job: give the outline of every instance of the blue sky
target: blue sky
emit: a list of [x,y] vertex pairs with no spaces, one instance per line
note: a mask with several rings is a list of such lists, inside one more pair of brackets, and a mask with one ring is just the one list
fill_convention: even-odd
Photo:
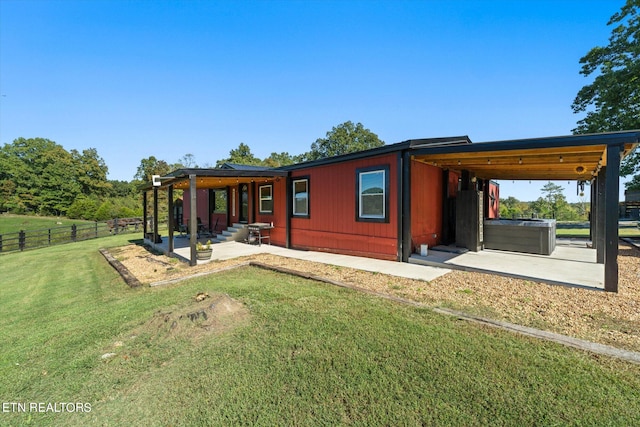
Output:
[[[349,120],[362,123],[388,144],[414,138],[466,135],[476,142],[570,134],[580,116],[573,114],[570,106],[578,90],[591,80],[580,75],[579,59],[592,47],[606,44],[611,30],[606,24],[610,16],[619,10],[624,0],[394,1],[250,1],[0,0],[0,143],[10,143],[18,137],[45,137],[69,149],[96,148],[109,167],[109,179],[131,180],[141,159],[152,155],[171,163],[191,152],[199,164],[214,164],[243,142],[261,159],[274,152],[302,153],[334,126]],[[534,201],[545,182],[515,183],[501,181],[501,195]],[[568,200],[577,201],[574,183],[563,182]]]

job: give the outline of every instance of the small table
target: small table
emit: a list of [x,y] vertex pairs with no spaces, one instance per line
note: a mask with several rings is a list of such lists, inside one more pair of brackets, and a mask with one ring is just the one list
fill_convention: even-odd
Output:
[[[270,230],[274,227],[268,223],[251,223],[248,226],[249,235],[248,233],[248,243],[257,242],[260,246],[263,240],[268,240],[270,246]],[[268,231],[268,235],[263,234],[264,231]]]

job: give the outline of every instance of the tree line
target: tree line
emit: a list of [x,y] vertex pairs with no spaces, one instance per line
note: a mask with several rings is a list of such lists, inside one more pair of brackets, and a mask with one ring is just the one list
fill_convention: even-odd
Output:
[[[0,212],[33,213],[44,215],[65,215],[70,217],[97,220],[141,215],[140,195],[136,187],[143,182],[148,182],[154,174],[165,175],[178,167],[198,167],[192,154],[187,154],[173,164],[152,156],[142,160],[132,182],[107,180],[108,167],[95,148],[66,151],[61,145],[44,138],[19,139],[0,148]],[[592,48],[580,61],[582,68],[580,73],[587,77],[594,75],[593,81],[578,92],[572,106],[574,113],[587,113],[572,131],[576,134],[640,129],[640,10],[640,0],[627,0],[619,12],[613,15],[607,24],[613,27],[608,46]],[[230,151],[229,156],[216,162],[216,168],[225,163],[233,163],[276,167],[378,147],[384,145],[377,135],[359,123],[347,122],[331,128],[324,138],[318,138],[304,154],[292,155],[287,152],[271,153],[267,158],[259,159],[251,151],[249,146],[243,143]],[[580,206],[569,205],[554,189],[550,188],[544,195],[525,209],[522,203],[513,198],[503,199],[504,217],[523,216],[536,212],[541,216],[571,219],[584,216]],[[626,185],[627,190],[640,190],[640,151],[636,150],[621,164],[621,175],[634,177]]]
[[577,203],[569,203],[563,193],[564,189],[562,186],[549,182],[541,190],[543,195],[536,200],[528,202],[521,201],[511,196],[507,198],[501,198],[499,206],[501,218],[554,218],[560,221],[587,221],[590,208],[590,203],[585,200]]
[[[153,174],[165,175],[176,169],[198,167],[193,154],[186,154],[174,164],[152,156],[142,159],[132,181],[107,180],[108,167],[95,148],[68,151],[55,142],[44,138],[18,138],[11,143],[0,147],[0,212],[6,211],[18,214],[50,215],[99,221],[117,217],[142,217],[141,197],[138,186],[151,180]],[[294,156],[287,153],[273,153],[265,159],[259,159],[252,154],[248,145],[241,143],[238,148],[230,150],[229,157],[216,161],[217,168],[225,163],[231,163],[277,167],[304,161],[382,146],[384,142],[360,123],[345,122],[328,132],[326,138],[319,138],[312,144],[309,152]],[[201,167],[210,167],[206,164]]]

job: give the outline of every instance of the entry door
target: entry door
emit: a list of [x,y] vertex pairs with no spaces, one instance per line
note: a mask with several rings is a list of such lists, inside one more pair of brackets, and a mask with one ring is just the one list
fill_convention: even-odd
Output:
[[240,195],[239,200],[240,205],[239,208],[239,222],[244,223],[248,223],[249,203],[248,186],[245,184],[241,184],[239,191]]

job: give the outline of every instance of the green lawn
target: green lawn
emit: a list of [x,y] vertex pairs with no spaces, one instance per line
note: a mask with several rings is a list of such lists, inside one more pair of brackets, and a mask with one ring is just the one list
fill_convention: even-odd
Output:
[[92,221],[77,220],[73,220],[63,217],[57,217],[35,216],[24,215],[2,214],[0,217],[0,234],[12,233],[16,233],[22,230],[33,230],[60,227],[69,227],[74,224],[88,223]]
[[[589,238],[589,228],[569,229],[557,228],[556,233],[558,237],[582,237]],[[624,227],[626,228],[619,228],[619,237],[640,237],[640,229],[634,228]]]
[[[133,236],[123,235],[2,256],[0,260],[0,334],[0,395],[3,402],[78,402],[91,404],[90,413],[0,413],[0,425],[365,425],[640,425],[640,366],[591,355],[555,344],[522,337],[348,290],[273,272],[246,267],[166,287],[129,289],[97,251],[97,247],[123,244]],[[214,333],[170,334],[171,327],[148,323],[159,313],[187,313],[194,304],[193,297],[199,291],[228,294],[245,305],[251,316],[233,328]],[[117,353],[112,359],[100,359],[107,352]]]

